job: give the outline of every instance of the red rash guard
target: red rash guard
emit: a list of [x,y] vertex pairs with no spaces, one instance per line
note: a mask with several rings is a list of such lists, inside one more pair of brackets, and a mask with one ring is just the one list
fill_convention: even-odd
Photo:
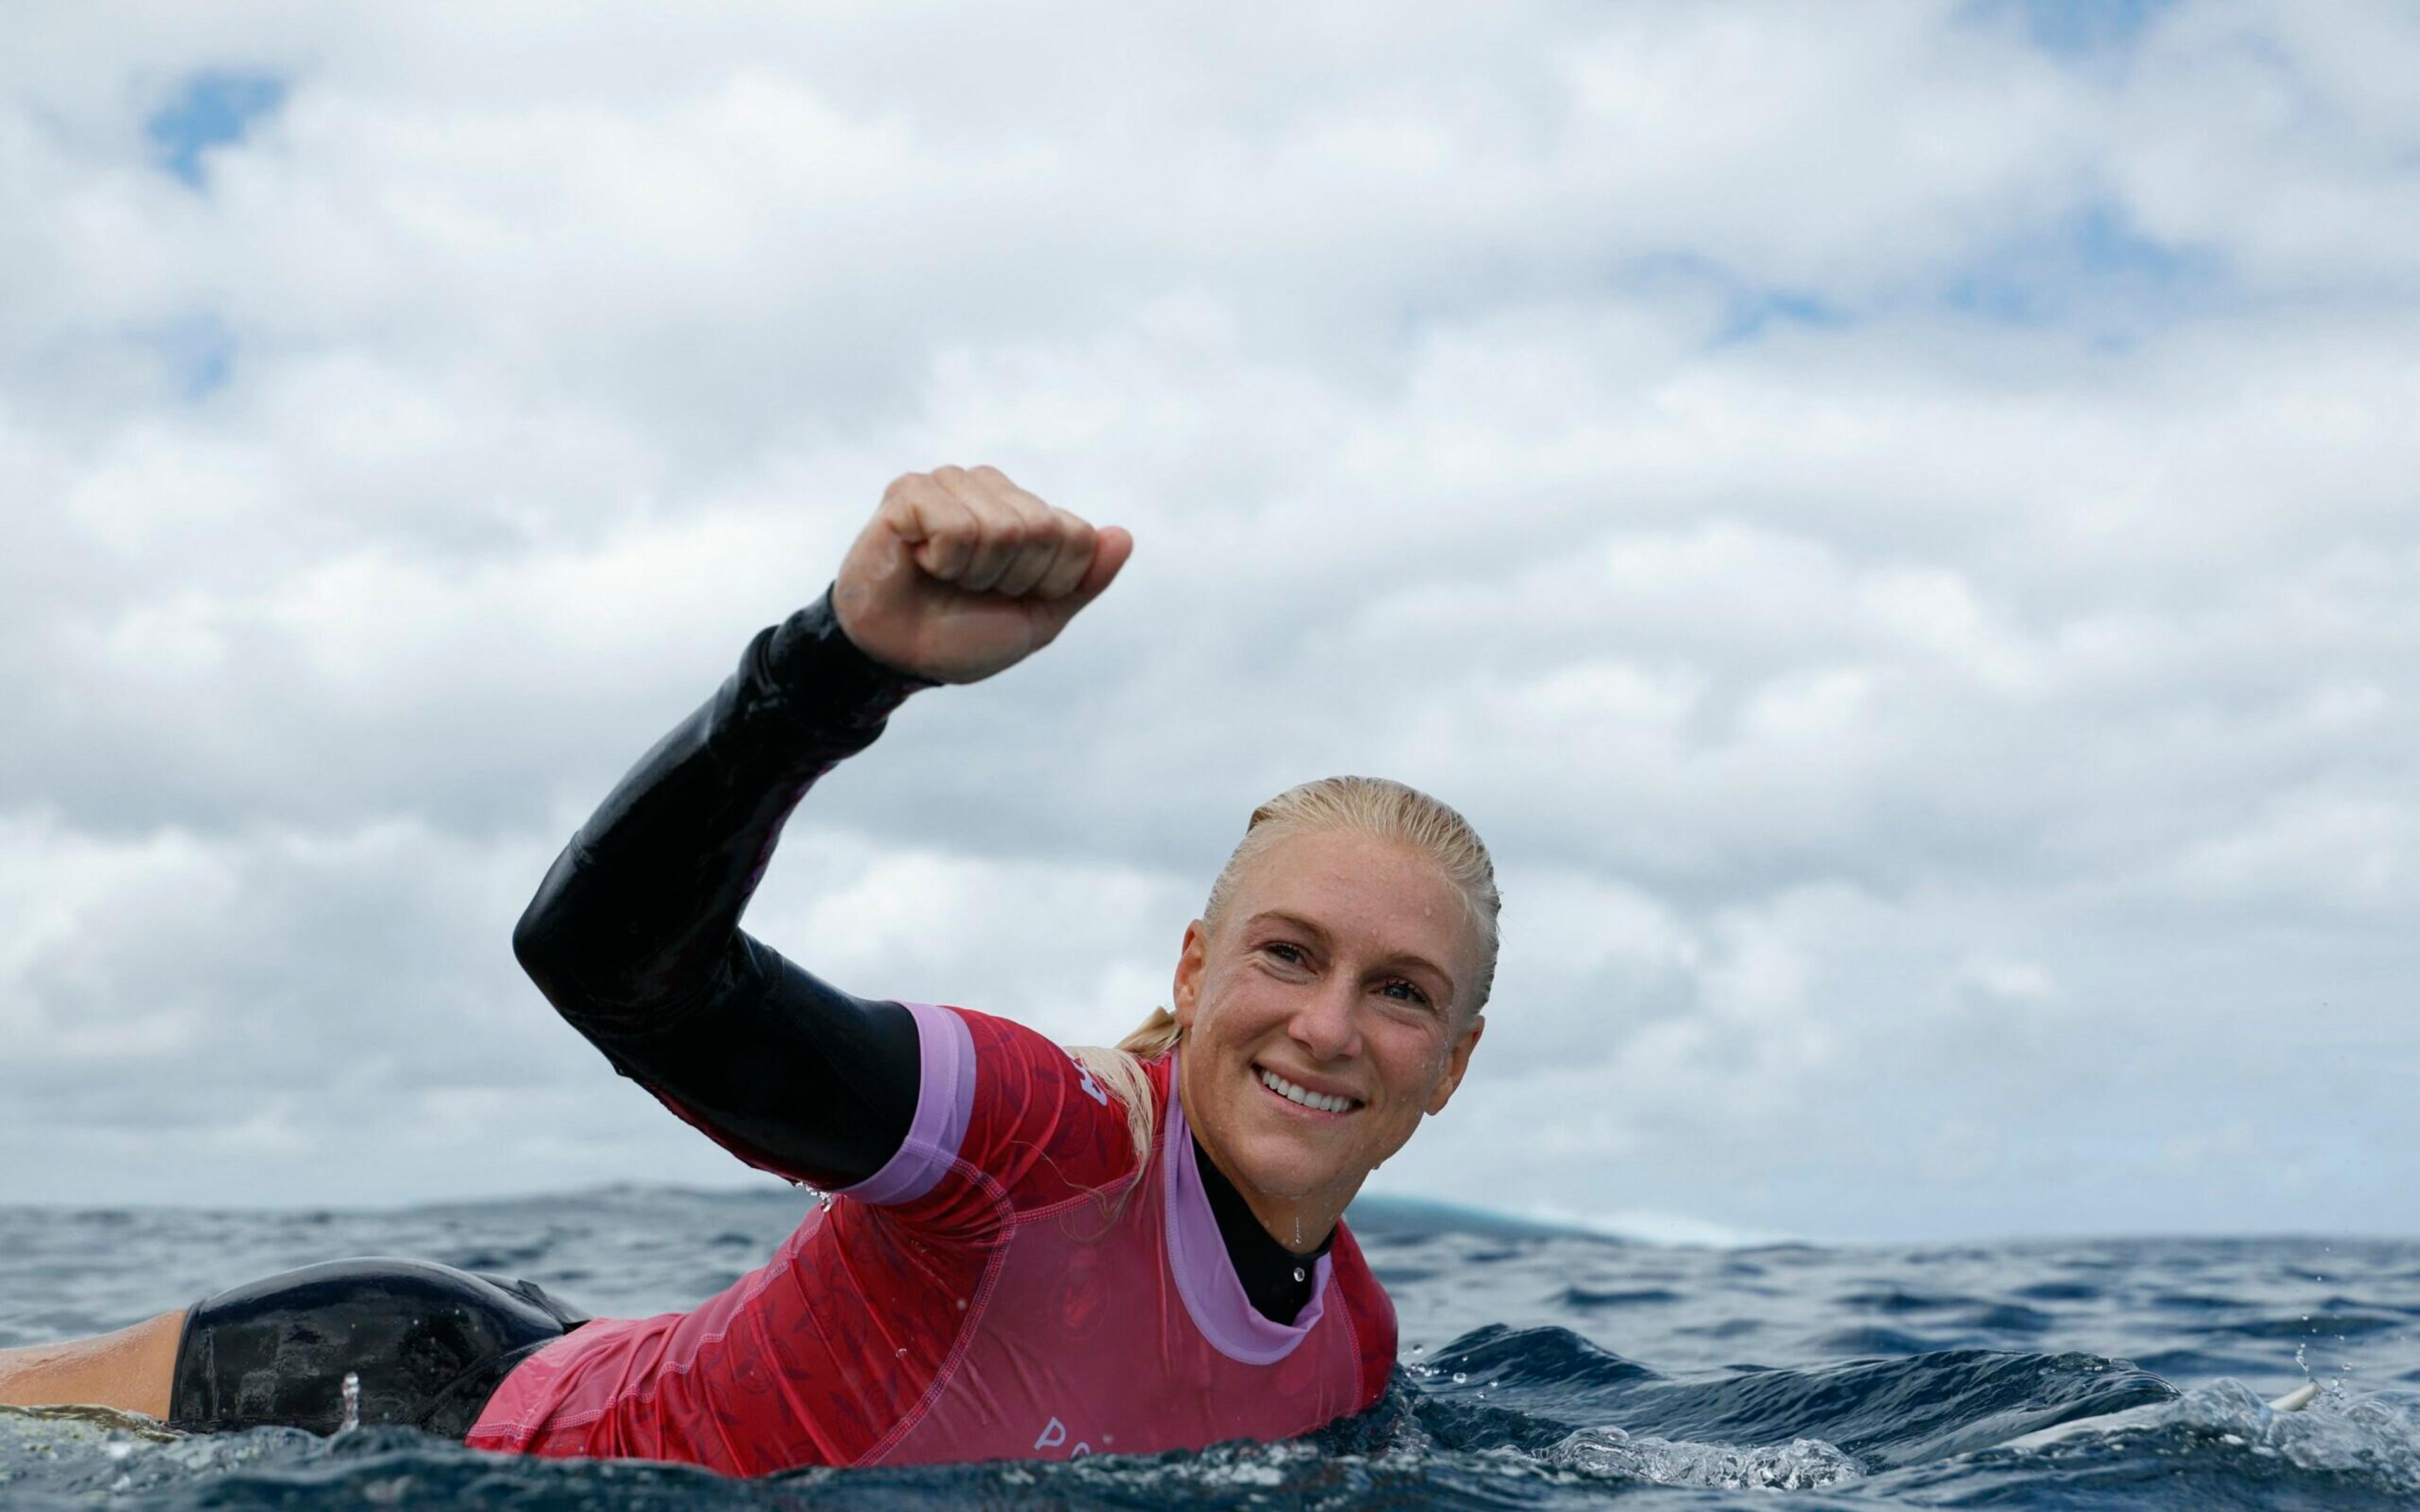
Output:
[[495,1394],[466,1440],[472,1446],[544,1455],[661,1458],[746,1475],[797,1467],[1151,1452],[1231,1439],[1292,1437],[1373,1404],[1384,1392],[1397,1351],[1393,1309],[1343,1226],[1317,1265],[1311,1301],[1290,1328],[1261,1316],[1246,1299],[1202,1189],[1180,1101],[1171,1095],[1173,1056],[1145,1062],[1159,1114],[1152,1156],[1138,1171],[1125,1111],[1057,1044],[1011,1022],[962,1010],[914,1005],[922,1079],[908,1137],[887,1165],[813,1211],[768,1263],[690,1312],[589,1323],[525,1361]]

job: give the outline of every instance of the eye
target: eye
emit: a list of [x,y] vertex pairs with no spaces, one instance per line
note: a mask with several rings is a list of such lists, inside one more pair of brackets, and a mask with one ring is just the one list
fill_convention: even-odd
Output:
[[1399,988],[1409,995],[1398,996],[1394,1000],[1426,1006],[1431,1002],[1428,996],[1418,985],[1404,979],[1394,979],[1386,983],[1382,990],[1391,994]]
[[1290,964],[1300,964],[1304,958],[1304,953],[1300,947],[1285,941],[1274,941],[1264,947],[1264,950]]

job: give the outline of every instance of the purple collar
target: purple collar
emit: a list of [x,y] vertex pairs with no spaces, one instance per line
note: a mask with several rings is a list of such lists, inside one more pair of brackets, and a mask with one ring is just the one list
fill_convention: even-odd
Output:
[[1177,1289],[1198,1329],[1219,1352],[1242,1364],[1267,1365],[1287,1357],[1321,1320],[1330,1272],[1330,1255],[1317,1257],[1311,1298],[1291,1326],[1270,1320],[1252,1306],[1234,1270],[1195,1165],[1192,1139],[1181,1104],[1181,1059],[1171,1055],[1161,1151],[1169,1260]]

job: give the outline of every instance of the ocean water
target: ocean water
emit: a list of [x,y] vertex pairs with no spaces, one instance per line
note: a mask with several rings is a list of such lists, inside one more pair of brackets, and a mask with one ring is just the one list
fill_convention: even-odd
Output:
[[[2068,1241],[1893,1248],[1687,1248],[1638,1244],[1448,1210],[1368,1201],[1352,1221],[1401,1314],[1403,1353],[1396,1383],[1378,1408],[1303,1440],[1144,1458],[795,1474],[742,1483],[672,1465],[531,1462],[477,1454],[402,1428],[370,1427],[322,1439],[290,1429],[179,1438],[132,1421],[0,1409],[0,1507],[34,1509],[123,1505],[207,1508],[1273,1507],[1916,1506],[2258,1508],[2420,1506],[2420,1242],[2309,1239]],[[760,1261],[800,1215],[808,1195],[621,1189],[537,1200],[337,1212],[0,1210],[0,1347],[112,1328],[261,1273],[340,1256],[398,1254],[525,1276],[603,1317],[690,1305]],[[2048,1426],[2129,1409],[2126,1420],[2035,1448],[1992,1446]],[[2309,1381],[2322,1393],[2304,1412],[2273,1413],[2262,1402]]]

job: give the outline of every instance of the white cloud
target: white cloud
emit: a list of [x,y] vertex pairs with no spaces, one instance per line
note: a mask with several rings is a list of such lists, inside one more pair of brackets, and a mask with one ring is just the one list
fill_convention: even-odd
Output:
[[[1107,1040],[1161,999],[1178,933],[1254,801],[1323,771],[1382,770],[1434,788],[1490,836],[1507,877],[1506,949],[1487,1043],[1462,1100],[1381,1179],[1444,1197],[1817,1236],[2127,1227],[2408,1228],[2377,1196],[2410,1187],[2414,784],[2420,352],[2412,247],[2417,30],[2400,8],[2195,0],[2080,54],[2031,46],[2014,11],[1906,1],[1838,17],[1790,5],[1477,12],[1466,7],[660,9],[369,13],[270,6],[47,15],[0,66],[0,456],[11,549],[0,553],[1,1198],[207,1195],[225,1201],[456,1195],[734,1169],[610,1073],[518,980],[503,943],[547,858],[621,769],[723,676],[751,632],[814,594],[890,475],[943,460],[993,460],[1054,501],[1138,532],[1128,579],[1045,657],[985,687],[923,695],[809,802],[751,923],[851,991],[939,997]],[[283,105],[206,158],[200,192],[160,169],[143,122],[202,69],[277,75]],[[2333,1164],[2301,1110],[2322,1099],[2366,1153]]]

